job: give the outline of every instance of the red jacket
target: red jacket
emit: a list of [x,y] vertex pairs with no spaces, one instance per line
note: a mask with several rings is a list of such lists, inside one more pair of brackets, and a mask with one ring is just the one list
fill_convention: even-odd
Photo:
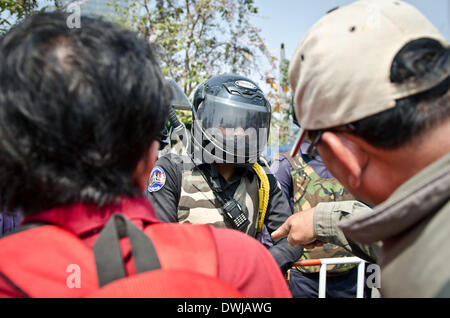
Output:
[[[223,280],[240,291],[245,297],[282,298],[291,297],[290,292],[280,271],[275,261],[265,247],[251,237],[234,230],[211,228],[214,237],[218,256],[218,276]],[[73,233],[82,239],[89,247],[93,246],[100,231],[114,213],[120,213],[125,216],[141,229],[160,222],[156,217],[151,203],[144,197],[138,198],[122,198],[120,203],[104,206],[100,211],[93,205],[86,205],[79,203],[53,209],[39,213],[24,219],[23,224],[34,222],[44,222],[57,225]],[[0,271],[0,297],[24,297],[20,294]],[[128,240],[121,240],[121,248],[126,269],[129,275],[135,272],[131,257],[131,251]],[[184,268],[182,263],[179,268]]]

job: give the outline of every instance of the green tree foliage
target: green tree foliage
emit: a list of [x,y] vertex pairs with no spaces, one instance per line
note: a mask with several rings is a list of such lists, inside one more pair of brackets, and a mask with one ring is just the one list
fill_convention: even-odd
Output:
[[[191,96],[197,86],[213,74],[234,73],[250,76],[255,80],[266,80],[277,69],[276,58],[272,56],[260,34],[261,30],[250,24],[250,16],[259,14],[253,0],[142,0],[128,1],[128,7],[120,6],[118,0],[111,0],[111,5],[115,7],[117,21],[126,27],[137,31],[150,42],[157,46],[164,74],[174,79],[184,90],[187,96]],[[280,138],[273,138],[271,142],[289,142],[292,134],[292,121],[289,116],[289,87],[287,77],[287,68],[290,62],[285,60],[280,63],[284,77],[279,84],[282,90],[278,91],[276,81],[270,82],[272,90],[267,94],[275,111],[272,122],[272,131],[280,134]],[[187,125],[191,124],[191,112],[178,112],[179,119]],[[262,59],[267,59],[271,66],[270,70],[261,70]],[[255,74],[261,78],[254,78]]]
[[[26,17],[32,14],[37,11],[44,11],[49,9],[58,8],[62,6],[60,0],[0,0],[0,35],[8,31],[13,24],[17,23]],[[40,5],[40,9],[38,9]]]
[[283,59],[280,63],[280,76],[278,82],[273,78],[267,78],[266,82],[270,85],[271,90],[266,95],[271,103],[273,111],[271,125],[271,134],[269,142],[269,146],[274,146],[292,142],[295,140],[295,126],[293,123],[293,105],[292,92],[289,85],[288,73],[289,65],[289,60]]
[[111,5],[115,6],[119,22],[129,28],[136,30],[142,35],[157,46],[164,74],[174,79],[184,90],[189,97],[198,85],[214,74],[226,73],[230,72],[248,75],[258,69],[259,59],[267,57],[273,64],[274,58],[270,56],[258,29],[249,23],[249,16],[257,14],[258,10],[253,0],[158,0],[154,1],[144,0],[128,1],[128,8],[119,8],[117,0],[112,0]]
[[21,19],[30,14],[37,6],[37,0],[0,0],[0,34],[6,32],[10,27],[13,22]]

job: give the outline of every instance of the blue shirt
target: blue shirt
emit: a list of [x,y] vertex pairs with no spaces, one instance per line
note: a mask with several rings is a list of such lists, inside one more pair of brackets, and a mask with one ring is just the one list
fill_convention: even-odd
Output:
[[6,234],[11,231],[15,228],[18,227],[22,219],[21,213],[18,211],[10,213],[0,212],[0,238],[4,236]]

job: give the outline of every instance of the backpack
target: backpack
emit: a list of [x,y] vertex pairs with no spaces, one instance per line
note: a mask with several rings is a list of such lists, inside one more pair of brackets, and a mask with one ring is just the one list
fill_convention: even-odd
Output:
[[[186,225],[165,223],[148,226],[143,232],[121,214],[114,214],[102,230],[93,247],[89,248],[82,240],[72,233],[60,227],[52,225],[40,225],[31,227],[0,239],[0,276],[25,297],[48,297],[129,298],[233,298],[244,297],[241,293],[218,277],[218,259],[213,236],[209,227],[204,225]],[[137,274],[127,276],[124,266],[120,245],[120,239],[129,240],[134,263]]]

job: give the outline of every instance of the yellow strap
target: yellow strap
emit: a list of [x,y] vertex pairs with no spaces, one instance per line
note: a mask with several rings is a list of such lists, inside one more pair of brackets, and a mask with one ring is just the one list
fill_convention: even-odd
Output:
[[259,209],[258,207],[259,215],[258,226],[257,231],[258,233],[262,231],[263,223],[264,225],[264,220],[268,205],[270,192],[270,186],[269,181],[267,175],[262,167],[256,162],[252,167],[258,177],[260,181],[260,186],[258,191],[259,197]]

